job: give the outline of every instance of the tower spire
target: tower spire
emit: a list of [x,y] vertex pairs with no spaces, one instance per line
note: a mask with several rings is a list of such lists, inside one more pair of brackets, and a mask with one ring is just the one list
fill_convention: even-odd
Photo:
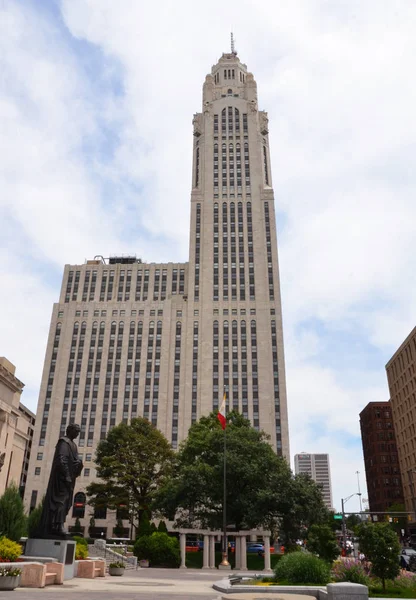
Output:
[[235,48],[235,44],[234,39],[233,32],[231,32],[231,52],[232,54],[236,54]]

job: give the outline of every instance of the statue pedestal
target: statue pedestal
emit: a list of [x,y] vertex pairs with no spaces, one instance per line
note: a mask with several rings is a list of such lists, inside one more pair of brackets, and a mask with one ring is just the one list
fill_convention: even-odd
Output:
[[64,564],[64,580],[74,578],[75,552],[76,542],[72,540],[57,540],[49,539],[29,538],[26,543],[25,556],[29,556],[34,558],[39,557],[48,557],[56,559],[59,562]]

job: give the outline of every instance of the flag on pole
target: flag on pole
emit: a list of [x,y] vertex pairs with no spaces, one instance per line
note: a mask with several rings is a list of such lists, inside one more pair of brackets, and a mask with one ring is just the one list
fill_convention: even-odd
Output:
[[217,415],[220,422],[223,430],[226,428],[226,392],[224,392],[223,400],[219,410],[218,415]]

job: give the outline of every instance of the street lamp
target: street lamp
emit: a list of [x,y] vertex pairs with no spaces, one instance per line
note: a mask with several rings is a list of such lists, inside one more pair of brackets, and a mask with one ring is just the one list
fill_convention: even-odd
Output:
[[342,511],[342,525],[343,545],[345,551],[346,549],[346,526],[345,515],[344,506],[346,502],[354,496],[359,496],[361,500],[361,492],[357,492],[352,494],[346,498],[345,499],[341,499]]

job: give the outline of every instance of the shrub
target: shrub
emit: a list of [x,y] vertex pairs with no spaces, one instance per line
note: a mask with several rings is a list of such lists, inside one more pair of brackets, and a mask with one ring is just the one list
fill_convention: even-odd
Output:
[[77,560],[83,560],[87,558],[88,556],[88,546],[82,543],[78,542],[76,543],[75,558]]
[[139,525],[137,531],[137,538],[139,538],[143,536],[150,536],[151,534],[151,530],[150,523],[149,514],[147,510],[144,510],[141,515],[140,518]]
[[26,532],[27,518],[24,511],[24,505],[17,486],[12,485],[6,489],[4,493],[0,498],[0,535],[6,536],[17,543]]
[[22,553],[22,547],[16,542],[11,540],[4,536],[0,537],[0,560],[3,562],[14,562]]
[[71,537],[76,543],[80,545],[85,545],[83,546],[88,547],[88,541],[84,537],[75,535]]
[[125,564],[123,562],[119,561],[117,561],[109,564],[109,568],[125,568]]
[[412,589],[416,591],[416,575],[411,572],[402,571],[399,575],[394,581],[394,586],[402,590],[412,590]]
[[148,559],[151,566],[168,567],[179,567],[180,563],[180,553],[178,540],[162,532],[156,532],[149,536],[143,536],[138,539],[134,546],[134,553],[139,560]]
[[299,552],[294,552],[282,557],[275,567],[275,576],[278,581],[284,581],[290,584],[327,584],[330,579],[330,567],[327,562],[309,553]]
[[398,575],[400,570],[398,558],[400,551],[400,545],[396,533],[391,527],[389,523],[364,523],[358,527],[358,531],[360,540],[360,548],[372,565],[372,575],[379,577],[382,582],[383,592],[385,589],[385,581],[395,579]]
[[314,524],[309,528],[308,535],[308,544],[307,546],[309,551],[317,555],[322,559],[331,564],[339,556],[340,552],[334,532],[328,525],[320,525]]
[[369,586],[370,582],[370,578],[363,565],[360,561],[352,559],[346,559],[344,560],[336,561],[333,567],[332,574],[333,577],[336,582],[348,582],[361,584]]
[[158,532],[167,533],[168,533],[168,530],[166,524],[164,520],[161,520],[158,525]]
[[28,535],[29,538],[33,538],[36,537],[39,527],[43,508],[44,500],[44,496],[39,505],[35,507],[33,511],[29,514],[27,523]]

